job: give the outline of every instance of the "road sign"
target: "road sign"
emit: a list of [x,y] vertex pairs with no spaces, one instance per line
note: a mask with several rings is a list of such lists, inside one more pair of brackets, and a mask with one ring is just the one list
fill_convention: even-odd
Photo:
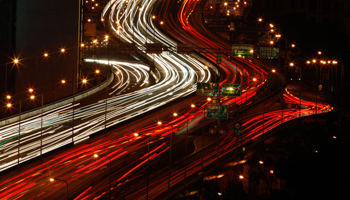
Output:
[[253,52],[254,48],[253,45],[249,44],[233,44],[232,47],[232,56],[239,57],[251,57],[253,56]]
[[177,44],[177,53],[180,54],[189,54],[193,53],[193,45],[191,44],[179,44],[181,43]]
[[162,52],[164,48],[162,44],[160,43],[148,43],[144,46],[146,46],[146,53],[160,53],[158,54],[162,53]]
[[230,25],[230,31],[234,31],[235,29],[234,22],[231,22]]
[[239,84],[225,84],[225,82],[222,86],[222,96],[228,96],[237,97],[241,96],[241,85]]
[[279,48],[269,47],[260,47],[260,57],[263,58],[273,59],[277,59],[279,55]]
[[211,104],[207,105],[207,118],[210,119],[227,119],[228,117],[228,106],[226,105]]
[[219,84],[217,83],[203,83],[197,82],[197,89],[196,93],[197,95],[208,96],[219,96]]
[[236,122],[234,122],[234,136],[241,136],[242,134],[242,122],[238,121]]

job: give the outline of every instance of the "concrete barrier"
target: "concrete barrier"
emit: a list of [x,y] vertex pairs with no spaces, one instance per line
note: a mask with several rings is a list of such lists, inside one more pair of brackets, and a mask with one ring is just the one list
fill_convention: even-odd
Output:
[[[94,87],[77,94],[74,97],[74,102],[76,102],[87,97],[96,93],[106,88],[114,79],[114,78],[113,74],[109,74],[109,79]],[[57,102],[55,102],[43,106],[43,112],[45,112],[59,107],[73,102],[73,96],[66,98]],[[22,120],[41,114],[41,107],[29,111],[23,112],[21,115],[21,120]],[[19,121],[19,114],[15,116],[12,116],[1,121],[0,122],[0,126],[3,126]]]

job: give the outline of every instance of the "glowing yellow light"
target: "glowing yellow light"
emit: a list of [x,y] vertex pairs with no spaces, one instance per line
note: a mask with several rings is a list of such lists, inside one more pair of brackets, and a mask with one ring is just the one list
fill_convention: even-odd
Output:
[[277,71],[274,69],[272,69],[272,73],[275,73]]
[[262,18],[259,18],[258,21],[261,22],[262,22]]
[[133,135],[136,137],[140,136],[139,135],[136,131]]
[[239,179],[244,179],[244,176],[243,175],[239,175]]
[[34,90],[31,88],[28,89],[29,92],[33,92]]
[[9,95],[6,96],[7,99],[11,99],[11,96]]
[[99,154],[94,154],[94,156],[93,154],[94,158],[100,157],[97,155]]
[[160,121],[157,122],[158,125],[162,125],[162,122]]
[[61,50],[62,53],[66,51],[65,50],[63,47]]
[[34,95],[31,95],[30,98],[31,99],[33,100],[35,97]]
[[176,117],[179,115],[175,112],[174,114],[173,112],[173,116]]
[[294,66],[294,63],[291,63],[288,65],[293,66]]
[[64,84],[67,82],[65,80],[61,80],[61,83]]
[[44,53],[44,57],[48,57],[48,53]]
[[84,83],[87,83],[87,79],[83,79],[82,82],[82,83],[86,84]]
[[253,78],[253,81],[256,82],[258,80],[255,78]]
[[291,47],[294,48],[295,46],[295,44],[291,44]]
[[212,100],[209,96],[207,99],[207,101],[211,101]]
[[14,59],[13,61],[16,65],[17,63],[18,65],[19,61],[18,59]]
[[56,180],[53,178],[48,179],[52,182]]
[[6,107],[7,105],[7,108],[11,108],[12,106],[12,104],[11,103],[7,103]]
[[195,104],[191,104],[191,108],[197,107],[195,105]]

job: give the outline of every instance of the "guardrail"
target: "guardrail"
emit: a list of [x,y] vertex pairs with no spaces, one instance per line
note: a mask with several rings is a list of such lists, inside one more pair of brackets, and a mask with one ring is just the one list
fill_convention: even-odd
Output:
[[[106,80],[100,84],[94,87],[77,94],[74,96],[74,100],[75,102],[85,98],[98,92],[106,88],[114,79],[114,78],[113,74],[111,74],[108,79],[109,80]],[[73,102],[73,96],[72,96],[62,100],[48,104],[43,107],[43,112],[49,111],[49,110],[57,108],[66,104],[71,103]],[[21,120],[23,120],[36,115],[41,114],[41,108],[36,108],[22,113],[21,116]],[[13,116],[3,119],[5,120],[0,121],[0,126],[2,126],[19,121],[19,114],[15,115],[17,116]]]

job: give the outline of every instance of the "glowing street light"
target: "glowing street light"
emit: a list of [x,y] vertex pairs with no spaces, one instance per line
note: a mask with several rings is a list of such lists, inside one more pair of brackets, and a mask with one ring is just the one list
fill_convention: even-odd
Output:
[[63,48],[62,47],[60,51],[63,53],[65,52],[65,49]]
[[158,125],[162,125],[162,122],[160,121],[157,122]]
[[134,137],[138,137],[139,135],[139,133],[135,132],[133,133]]
[[48,57],[48,53],[44,53],[44,57]]
[[291,47],[294,48],[295,48],[295,44],[291,44]]
[[28,90],[31,94],[34,90],[32,88],[29,88]]
[[66,83],[66,80],[63,79],[62,81],[61,79],[61,83],[64,84]]
[[243,175],[239,175],[239,179],[244,179],[244,176]]
[[294,63],[292,62],[289,64],[292,68],[294,65]]
[[31,100],[34,100],[35,98],[34,94],[33,96],[32,94],[30,97]]
[[178,113],[174,112],[173,115],[175,117],[179,116],[178,115]]
[[152,15],[152,19],[156,19],[156,16],[154,15]]
[[86,84],[87,83],[87,79],[83,79],[82,82],[82,83]]
[[271,70],[273,74],[274,73],[277,71],[274,69]]
[[258,21],[261,22],[263,21],[262,18],[259,18]]
[[321,55],[323,53],[320,51],[318,51],[318,55]]
[[191,104],[191,108],[195,108],[196,107],[195,104]]
[[18,60],[17,58],[13,60],[14,65],[15,64],[18,64],[19,62],[19,58]]
[[100,70],[96,69],[95,72],[97,74],[101,73],[100,72]]
[[10,95],[6,95],[6,99],[11,99],[11,96]]

